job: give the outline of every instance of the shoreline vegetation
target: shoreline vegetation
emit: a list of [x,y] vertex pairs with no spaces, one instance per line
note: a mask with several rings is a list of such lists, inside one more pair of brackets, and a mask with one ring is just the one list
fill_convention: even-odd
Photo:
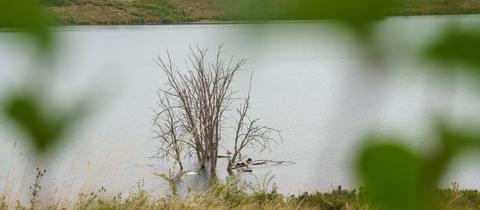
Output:
[[[284,18],[289,16],[288,11],[286,13],[256,14],[252,14],[252,10],[255,10],[255,5],[235,5],[235,1],[231,0],[198,0],[194,1],[184,0],[44,0],[50,13],[55,17],[57,25],[149,25],[172,24],[213,23],[238,22],[253,22],[274,21],[297,20],[308,20],[310,19],[290,18]],[[480,1],[476,0],[409,0],[399,8],[388,13],[391,16],[445,15],[464,14],[480,14]],[[279,0],[274,3],[279,7],[288,7],[288,0]],[[226,6],[230,4],[235,6]]]
[[[369,200],[365,188],[361,187],[352,189],[345,189],[340,186],[325,192],[306,192],[295,194],[283,194],[278,192],[274,181],[275,176],[268,172],[263,178],[256,177],[256,181],[246,181],[237,176],[229,176],[224,179],[212,178],[208,187],[203,189],[191,190],[190,188],[177,194],[176,185],[182,182],[181,177],[173,182],[169,182],[168,190],[161,194],[146,190],[144,180],[139,181],[127,194],[111,192],[103,186],[94,192],[80,193],[70,198],[63,197],[59,200],[54,197],[49,197],[48,193],[43,188],[43,178],[48,170],[37,168],[29,193],[28,202],[22,202],[5,194],[0,194],[0,210],[12,209],[25,210],[47,209],[52,210],[122,210],[126,209],[147,210],[163,210],[230,209],[243,209],[248,210],[252,209],[279,210],[287,209],[344,210],[376,210],[389,209],[387,207]],[[438,188],[432,192],[433,198],[431,208],[441,210],[476,210],[480,205],[480,191],[476,189],[461,189],[457,181],[444,188]]]
[[[42,200],[38,200],[39,191],[33,194],[29,204],[24,204],[17,201],[8,201],[8,197],[0,196],[0,209],[49,209],[53,210],[58,209],[100,210],[133,209],[143,210],[150,209],[174,210],[195,209],[307,209],[330,210],[349,210],[358,209],[369,210],[386,209],[379,205],[368,202],[363,189],[346,190],[339,187],[328,192],[305,193],[294,195],[286,195],[277,192],[275,186],[263,183],[254,185],[239,182],[233,178],[212,184],[210,188],[200,193],[189,193],[183,196],[171,195],[158,198],[151,193],[145,190],[142,183],[137,184],[136,188],[127,195],[118,194],[113,195],[102,187],[98,191],[89,193],[80,193],[74,201],[55,201],[58,203],[46,203]],[[475,210],[480,206],[480,190],[459,189],[458,184],[454,183],[448,188],[436,190],[435,209],[442,210]]]

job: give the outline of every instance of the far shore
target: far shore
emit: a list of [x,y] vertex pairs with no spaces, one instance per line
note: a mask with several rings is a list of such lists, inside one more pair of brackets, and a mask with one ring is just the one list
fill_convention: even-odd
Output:
[[[284,14],[273,12],[268,13],[262,17],[255,17],[247,7],[245,8],[240,7],[233,10],[228,8],[229,1],[205,0],[190,1],[184,0],[179,0],[161,1],[164,3],[158,3],[158,1],[140,0],[114,0],[108,1],[86,0],[68,1],[66,0],[61,3],[47,6],[47,9],[53,14],[56,19],[56,24],[61,26],[82,25],[158,25],[205,24],[244,24],[280,22],[296,22],[317,21],[319,20],[300,20],[293,18],[288,18],[288,11]],[[415,16],[480,14],[480,1],[476,0],[411,0],[402,7],[394,11],[390,12],[390,16]],[[287,0],[278,0],[277,6],[286,5]]]

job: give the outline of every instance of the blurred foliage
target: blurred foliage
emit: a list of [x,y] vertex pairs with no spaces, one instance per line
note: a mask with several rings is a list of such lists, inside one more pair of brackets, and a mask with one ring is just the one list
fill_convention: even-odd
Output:
[[452,65],[461,64],[465,64],[470,65],[471,69],[480,74],[480,55],[479,51],[480,47],[480,30],[476,29],[472,30],[463,30],[456,28],[449,28],[445,32],[436,43],[428,49],[427,54],[433,58],[443,63]]
[[364,185],[367,198],[374,203],[387,209],[398,210],[410,210],[435,209],[435,192],[448,167],[452,160],[466,149],[480,149],[480,133],[476,133],[470,130],[460,129],[454,128],[442,122],[437,126],[437,132],[440,144],[432,153],[420,155],[404,146],[397,144],[389,143],[396,139],[385,137],[370,137],[366,139],[371,142],[364,148],[359,156],[358,163],[358,173]]
[[[422,168],[421,162],[415,153],[401,146],[388,143],[382,144],[373,144],[368,146],[363,150],[359,160],[359,172],[363,182],[367,187],[366,194],[375,204],[382,204],[389,209],[408,209],[413,210],[420,209],[424,209],[425,203],[420,203],[426,200],[423,196],[427,193],[422,193],[424,189],[421,172]],[[379,140],[374,138],[373,140]]]
[[[444,176],[450,161],[467,148],[480,148],[480,135],[464,128],[455,128],[446,121],[439,121],[436,130],[440,146],[431,154],[419,154],[403,145],[391,142],[403,142],[391,137],[371,137],[366,139],[368,143],[361,151],[357,161],[358,174],[365,188],[365,194],[368,200],[383,209],[402,210],[414,210],[435,209],[435,192],[441,179]],[[365,39],[359,39],[362,47],[380,49],[373,47],[376,43],[369,32],[376,21],[383,18],[393,10],[402,6],[402,2],[396,1],[366,0],[362,1],[354,0],[340,0],[336,1],[320,0],[298,0],[290,2],[290,7],[275,7],[275,1],[263,1],[259,3],[252,3],[248,5],[252,10],[254,16],[270,19],[328,19],[337,21],[353,30],[355,35]],[[441,34],[440,38],[427,49],[428,56],[437,62],[455,65],[464,64],[471,66],[475,73],[480,73],[480,55],[478,51],[480,47],[480,32],[476,30],[462,30],[451,28]],[[378,60],[382,60],[381,52],[370,51]],[[458,68],[447,68],[452,71]],[[281,18],[273,17],[280,14]]]
[[[62,111],[59,109],[52,110],[51,107],[45,107],[46,105],[41,103],[44,101],[38,96],[28,93],[23,93],[25,94],[13,95],[3,104],[5,113],[10,121],[25,133],[37,152],[43,152],[59,143],[66,131],[84,114],[85,106],[81,105],[83,103],[78,103],[79,106],[67,111]],[[48,106],[52,106],[52,104],[48,104]]]
[[46,10],[40,5],[38,1],[34,0],[0,0],[0,28],[4,27],[26,32],[32,36],[36,41],[41,48],[45,50],[51,46],[52,42],[52,34],[50,33],[48,28],[51,23],[52,25],[52,19]]
[[[0,104],[5,115],[10,122],[21,130],[34,148],[37,153],[44,153],[59,143],[66,132],[86,111],[86,105],[83,101],[68,109],[59,107],[55,107],[51,101],[46,100],[48,95],[46,89],[49,81],[43,81],[53,76],[54,71],[49,71],[41,65],[34,69],[32,68],[26,79],[26,87],[20,88],[20,91],[14,89],[10,91]],[[40,4],[46,2],[41,2],[37,0],[0,0],[0,26],[9,30],[18,31],[24,33],[11,33],[14,35],[19,35],[28,34],[31,39],[36,43],[41,52],[43,61],[49,62],[52,47],[54,40],[51,32],[49,28],[52,23],[52,19],[47,10]],[[60,3],[60,1],[54,0],[50,0],[49,3]],[[32,78],[31,75],[40,76]]]
[[263,20],[323,20],[325,19],[336,20],[344,24],[358,32],[367,32],[372,21],[383,19],[388,14],[401,7],[403,1],[399,0],[337,0],[333,1],[329,0],[294,0],[280,4],[274,0],[265,0],[261,1],[253,0],[245,0],[243,1],[231,1],[230,9],[235,10],[249,11],[249,15],[252,19]]
[[[405,139],[373,136],[366,139],[369,143],[364,146],[357,159],[357,170],[361,181],[365,188],[365,195],[368,201],[382,209],[401,210],[414,210],[439,209],[435,204],[437,197],[436,190],[447,169],[450,162],[467,148],[475,148],[480,149],[480,134],[465,128],[455,128],[446,121],[442,120],[437,123],[436,133],[438,137],[439,147],[430,154],[421,154],[395,142],[401,142]],[[383,18],[393,10],[402,6],[402,2],[398,1],[364,0],[365,1],[351,0],[330,1],[326,0],[297,0],[290,2],[290,7],[275,7],[275,1],[263,1],[259,3],[251,3],[247,6],[252,8],[252,14],[257,18],[262,17],[267,20],[272,19],[305,19],[309,20],[324,19],[334,20],[346,26],[354,31],[354,35],[364,39],[358,39],[361,47],[373,49],[375,51],[366,51],[375,55],[375,59],[382,60],[381,48],[377,48],[371,33],[369,33],[376,21]],[[453,27],[440,34],[439,39],[426,49],[427,56],[435,62],[447,64],[447,71],[453,71],[458,70],[457,65],[467,64],[476,73],[480,73],[480,30],[463,30]],[[279,14],[281,18],[274,16]],[[382,69],[382,65],[376,67]],[[380,62],[374,64],[381,65]]]
[[[435,129],[439,144],[434,152],[426,154],[419,154],[400,144],[386,143],[392,142],[393,138],[383,138],[371,137],[366,140],[375,143],[367,144],[359,156],[357,168],[359,176],[366,188],[366,194],[369,200],[388,209],[400,210],[415,209],[439,209],[435,192],[453,159],[459,155],[467,149],[480,149],[480,135],[478,131],[463,127],[459,127],[449,124],[448,120],[439,120]],[[472,80],[477,80],[480,72],[480,55],[478,51],[480,47],[480,31],[476,29],[462,30],[455,26],[445,30],[432,45],[426,48],[426,55],[435,62],[445,64],[443,73],[452,76],[455,71],[467,69],[473,74]],[[466,66],[470,68],[457,68]]]

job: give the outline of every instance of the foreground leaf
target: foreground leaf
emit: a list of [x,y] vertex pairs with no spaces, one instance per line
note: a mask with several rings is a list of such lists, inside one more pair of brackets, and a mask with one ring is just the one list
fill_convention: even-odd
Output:
[[422,188],[422,169],[420,159],[411,151],[401,146],[387,143],[370,144],[364,149],[360,155],[358,165],[358,170],[362,181],[365,186],[365,191],[366,195],[373,203],[389,209],[400,210],[407,210],[424,209],[426,197]]

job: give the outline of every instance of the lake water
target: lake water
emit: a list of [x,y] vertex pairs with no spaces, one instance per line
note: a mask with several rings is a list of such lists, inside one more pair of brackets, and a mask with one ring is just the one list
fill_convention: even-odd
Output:
[[[259,24],[179,25],[153,26],[71,27],[55,28],[55,34],[58,39],[57,56],[52,68],[58,72],[50,85],[58,103],[67,104],[82,96],[93,97],[96,106],[87,118],[78,126],[58,153],[43,161],[34,159],[29,155],[29,148],[5,121],[0,121],[0,189],[11,197],[24,200],[33,179],[32,171],[38,166],[48,168],[44,183],[51,199],[72,199],[80,192],[97,191],[102,185],[110,192],[128,193],[142,179],[147,190],[158,196],[164,195],[168,186],[153,173],[166,171],[171,166],[167,162],[149,158],[154,153],[152,127],[153,112],[157,99],[156,91],[165,86],[165,78],[154,60],[168,50],[179,66],[183,67],[189,46],[207,47],[213,53],[221,43],[226,56],[247,59],[247,63],[232,86],[242,95],[248,88],[249,77],[253,72],[252,93],[252,114],[271,127],[281,130],[284,142],[273,147],[271,152],[261,154],[249,153],[252,158],[295,161],[292,165],[263,166],[255,167],[253,173],[241,175],[248,180],[262,179],[268,172],[275,175],[274,181],[282,193],[297,193],[308,191],[326,191],[338,186],[357,187],[353,171],[354,157],[361,143],[361,136],[375,129],[404,136],[410,139],[404,143],[420,150],[429,150],[433,143],[421,138],[429,135],[432,117],[437,113],[443,113],[462,123],[480,119],[480,101],[471,87],[473,83],[460,75],[453,85],[440,75],[425,74],[423,70],[443,67],[423,60],[420,50],[433,41],[439,32],[451,23],[459,22],[466,26],[480,23],[480,16],[398,17],[390,18],[377,24],[375,36],[386,58],[382,64],[389,71],[380,71],[364,60],[366,54],[343,29],[329,22],[318,22]],[[8,89],[21,84],[27,69],[36,68],[38,60],[25,40],[15,40],[10,33],[0,33],[0,96],[4,96]],[[451,170],[445,184],[458,180],[461,187],[480,188],[480,169],[476,164],[480,156],[467,152]],[[187,176],[183,188],[202,182],[202,177]],[[225,176],[225,170],[219,169],[220,177]],[[226,166],[222,159],[218,165]]]

